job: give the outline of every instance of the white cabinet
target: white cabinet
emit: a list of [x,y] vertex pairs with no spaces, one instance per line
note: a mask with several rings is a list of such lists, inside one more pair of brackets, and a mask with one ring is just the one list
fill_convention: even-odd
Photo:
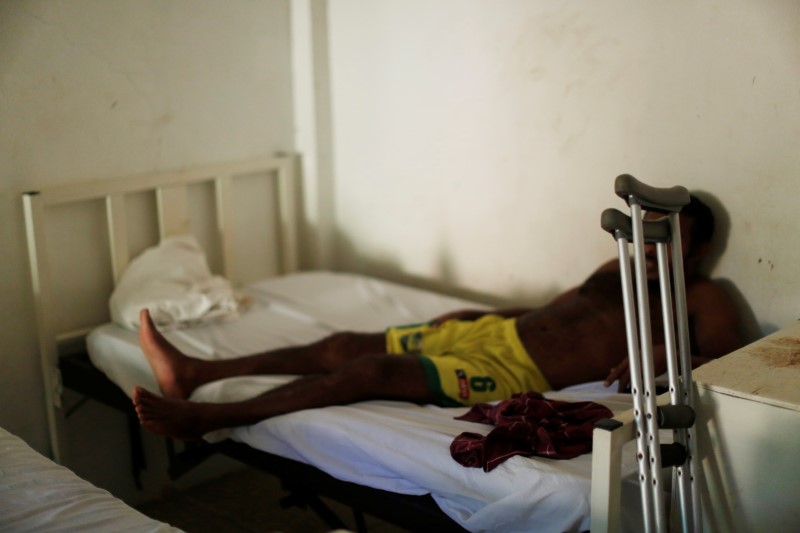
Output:
[[698,368],[693,376],[696,385],[697,425],[697,454],[702,464],[702,474],[697,486],[702,497],[706,532],[759,532],[800,531],[800,321],[742,349]]

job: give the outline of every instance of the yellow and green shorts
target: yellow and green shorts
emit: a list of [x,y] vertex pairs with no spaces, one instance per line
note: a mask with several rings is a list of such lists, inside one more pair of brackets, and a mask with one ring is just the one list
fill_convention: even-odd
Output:
[[444,406],[470,405],[509,398],[515,393],[531,391],[544,392],[552,388],[537,366],[528,355],[517,334],[515,319],[506,319],[497,315],[487,315],[476,321],[465,321],[451,320],[437,326],[422,324],[389,328],[386,333],[387,353],[415,355],[422,362],[428,386],[437,404]]

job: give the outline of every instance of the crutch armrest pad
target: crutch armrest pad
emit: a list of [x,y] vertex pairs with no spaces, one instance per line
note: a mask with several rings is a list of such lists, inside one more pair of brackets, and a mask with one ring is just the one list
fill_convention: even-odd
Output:
[[[615,239],[624,238],[628,241],[633,241],[633,236],[632,221],[630,216],[623,213],[616,209],[610,208],[603,211],[601,215],[601,227],[612,235]],[[643,220],[643,238],[646,243],[668,242],[670,238],[670,231],[669,220],[665,218],[657,220]]]
[[628,174],[624,174],[617,177],[615,181],[615,193],[630,205],[632,199],[644,208],[662,212],[679,212],[683,206],[688,205],[691,199],[689,192],[685,187],[677,186],[666,188],[660,188],[647,185]]

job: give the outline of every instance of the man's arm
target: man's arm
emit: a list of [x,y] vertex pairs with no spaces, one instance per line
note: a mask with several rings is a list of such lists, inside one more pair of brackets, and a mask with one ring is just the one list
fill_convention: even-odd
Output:
[[521,308],[511,308],[491,310],[470,310],[472,309],[454,311],[434,318],[431,322],[434,325],[439,325],[449,320],[473,321],[489,314],[498,315],[507,318],[515,318],[532,310],[532,308]]
[[[730,353],[741,347],[743,343],[739,334],[739,319],[737,311],[731,299],[721,286],[709,280],[692,283],[687,289],[687,308],[692,336],[694,341],[692,348],[695,352],[691,354],[692,369],[712,360]],[[631,383],[627,357],[619,365],[612,369],[605,381],[605,386],[610,386],[614,381],[619,380],[619,390],[623,391]],[[659,375],[667,371],[665,344],[653,346],[653,354],[654,374]]]
[[[452,319],[469,321],[470,320],[476,320],[487,314],[493,314],[508,318],[514,318],[535,310],[535,308],[525,307],[512,308],[491,310],[461,310],[448,313],[435,318],[430,322],[436,326]],[[594,272],[619,271],[619,264],[618,260],[610,260],[602,265]],[[551,303],[555,303],[572,298],[578,291],[580,287],[575,287],[562,293],[554,299]]]

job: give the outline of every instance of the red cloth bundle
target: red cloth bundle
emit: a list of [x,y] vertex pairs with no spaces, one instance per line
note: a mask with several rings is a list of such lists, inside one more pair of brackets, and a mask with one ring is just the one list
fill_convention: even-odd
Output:
[[569,459],[591,451],[592,445],[592,433],[595,422],[612,416],[612,412],[604,406],[591,401],[571,402],[545,399],[541,394],[534,392],[516,394],[509,399],[496,404],[478,404],[473,406],[468,413],[455,419],[497,425],[487,436],[469,432],[463,433],[455,438],[450,447],[452,457],[461,464],[468,467],[481,467],[488,472],[510,457],[517,455],[529,456],[533,455],[556,459]]

